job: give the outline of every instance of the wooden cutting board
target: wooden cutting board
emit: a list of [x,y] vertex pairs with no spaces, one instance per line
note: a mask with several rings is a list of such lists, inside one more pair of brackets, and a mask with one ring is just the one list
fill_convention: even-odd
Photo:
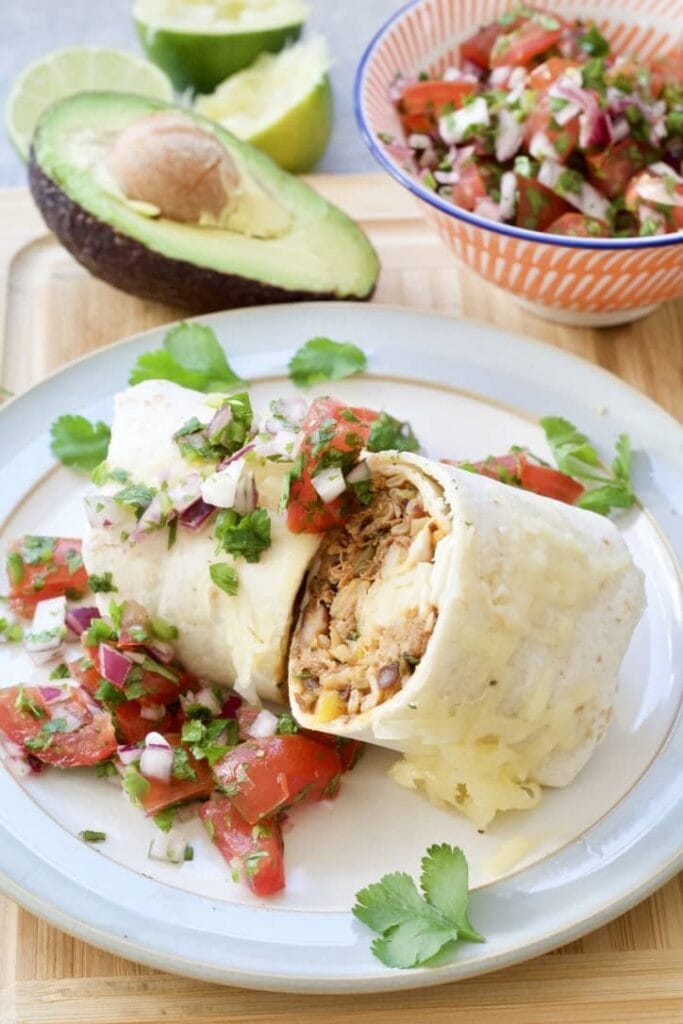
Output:
[[[106,954],[58,931],[0,897],[0,1024],[258,1024],[335,1024],[353,1017],[354,1024],[425,1024],[460,1022],[471,1024],[637,1024],[681,1024],[683,1020],[683,874],[628,914],[569,946],[531,962],[487,976],[433,989],[355,997],[287,996],[224,988],[167,975]],[[412,198],[381,175],[316,176],[312,184],[363,224],[381,255],[383,270],[375,301],[444,312],[494,323],[504,329],[527,334],[585,357],[612,371],[683,420],[683,302],[670,303],[633,325],[602,330],[569,328],[544,322],[521,310],[510,298],[455,263],[438,240],[422,223]],[[0,382],[16,394],[70,360],[124,336],[178,318],[177,310],[127,296],[89,277],[45,231],[26,191],[0,190]]]

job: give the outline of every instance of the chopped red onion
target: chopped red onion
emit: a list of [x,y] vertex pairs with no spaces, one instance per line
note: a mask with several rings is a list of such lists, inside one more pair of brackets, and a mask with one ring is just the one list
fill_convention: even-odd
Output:
[[500,222],[503,218],[500,209],[500,205],[488,196],[477,199],[474,209],[475,214],[489,220]]
[[30,630],[25,633],[24,644],[26,650],[36,664],[44,664],[60,655],[63,647],[63,641],[66,635],[65,619],[66,615],[66,599],[64,595],[40,601],[36,606],[32,623]]
[[235,491],[234,506],[235,510],[241,515],[245,515],[253,512],[257,505],[258,501],[258,495],[253,472],[247,471],[242,474],[237,482]]
[[491,70],[491,71],[488,77],[488,85],[493,89],[503,89],[507,84],[513,69],[513,65],[501,65]]
[[118,503],[110,496],[99,494],[85,495],[84,502],[86,517],[90,526],[94,528],[105,528],[121,526],[130,522],[132,515],[131,509]]
[[567,100],[565,106],[554,114],[553,116],[558,125],[563,126],[579,114],[581,113],[582,109],[581,105],[577,102]]
[[299,439],[299,433],[285,429],[279,429],[275,435],[269,435],[267,440],[257,440],[254,447],[257,455],[261,457],[265,457],[276,456],[282,458],[293,460]]
[[168,489],[168,496],[176,512],[180,514],[190,507],[200,497],[202,478],[199,473],[192,473]]
[[[609,202],[600,192],[587,182],[583,181],[579,192],[566,191],[558,192],[566,201],[586,215],[606,222],[609,210]],[[561,164],[550,160],[544,160],[540,167],[537,180],[543,185],[557,192],[557,186],[565,170]]]
[[226,404],[221,406],[216,412],[204,431],[210,443],[215,443],[219,439],[221,434],[233,419],[233,414],[230,405]]
[[620,141],[627,137],[630,133],[630,126],[626,117],[621,115],[612,120],[612,141],[615,143]]
[[155,704],[141,706],[140,711],[140,717],[145,720],[152,721],[159,721],[164,718],[166,711],[165,705]]
[[98,653],[99,669],[103,678],[118,688],[122,689],[132,666],[130,657],[103,643],[99,647]]
[[254,719],[250,725],[247,731],[250,736],[254,738],[263,738],[275,735],[277,730],[278,720],[277,716],[266,709],[262,709]]
[[498,114],[498,122],[495,139],[495,157],[500,162],[504,162],[512,158],[518,151],[522,144],[524,133],[523,128],[514,113],[506,107],[502,107]]
[[370,478],[371,476],[371,472],[365,459],[363,459],[356,464],[347,474],[346,478],[349,483],[354,484],[362,482]]
[[651,164],[646,169],[653,174],[663,177],[672,177],[677,184],[683,184],[683,175],[679,174],[671,165],[662,161],[658,161]]
[[235,718],[239,709],[242,705],[243,701],[241,697],[236,693],[232,693],[225,701],[222,706],[220,712],[220,718]]
[[247,454],[256,448],[256,443],[252,441],[224,459],[218,464],[217,469],[219,471],[238,461],[243,459]]
[[67,610],[65,617],[65,623],[68,628],[76,637],[81,636],[84,631],[89,628],[93,620],[100,617],[99,610],[95,607],[75,607]]
[[212,715],[217,716],[222,713],[221,705],[210,687],[203,687],[195,693],[191,692],[180,696],[180,702],[183,709],[194,705],[198,705],[207,709]]
[[667,228],[666,219],[660,211],[650,206],[645,203],[641,203],[638,208],[638,218],[640,223],[643,224],[647,221],[650,227],[654,226],[657,230],[652,233],[659,234],[667,233]]
[[117,751],[117,755],[122,764],[126,766],[138,762],[142,755],[142,748],[135,744],[126,744],[118,746]]
[[457,170],[445,171],[435,170],[433,173],[434,178],[439,184],[450,185],[457,183],[460,179],[460,174]]
[[479,127],[487,127],[491,121],[487,101],[483,96],[478,96],[473,102],[439,118],[439,132],[443,139],[448,145],[461,142],[470,129],[475,129]]
[[385,148],[390,155],[400,162],[411,162],[413,158],[413,151],[407,145],[396,142],[384,143]]
[[534,159],[546,161],[553,161],[559,163],[560,156],[545,132],[538,130],[532,136],[529,145],[529,152]]
[[40,686],[39,689],[44,703],[49,706],[49,705],[67,700],[70,696],[69,689],[56,686]]
[[140,773],[147,778],[153,778],[166,783],[170,781],[173,762],[173,748],[162,735],[156,732],[149,732],[145,738],[145,747],[140,758]]
[[683,196],[669,189],[664,177],[646,177],[638,181],[636,188],[639,197],[650,203],[666,206],[683,206]]
[[330,503],[342,494],[346,488],[346,483],[343,472],[340,467],[332,467],[323,470],[315,474],[311,479],[312,486],[324,503]]
[[[471,59],[463,59],[460,70],[461,74],[461,79],[468,80],[474,80],[478,81],[483,78],[486,73],[486,69],[480,65],[475,61]],[[448,76],[450,71],[458,71],[458,68],[448,68],[444,74],[444,80],[449,80]]]
[[425,150],[431,146],[431,140],[429,135],[423,133],[415,132],[408,135],[407,142],[410,147],[416,149]]
[[511,220],[514,216],[516,208],[517,196],[517,181],[516,174],[512,171],[507,171],[501,176],[500,185],[500,214],[503,221]]
[[171,664],[175,657],[175,651],[172,645],[169,643],[155,639],[145,642],[143,646],[152,658],[165,665]]
[[389,99],[394,103],[399,101],[402,97],[404,91],[409,86],[417,83],[418,79],[414,77],[409,77],[397,76],[392,83],[388,90]]
[[31,774],[32,769],[25,751],[22,747],[5,737],[0,738],[0,758],[12,775],[18,779],[26,777]]
[[67,734],[71,734],[79,730],[86,723],[86,715],[80,711],[76,711],[72,706],[67,706],[62,708],[56,709],[50,714],[53,720],[58,718],[62,724],[61,731]]
[[203,481],[201,490],[202,498],[205,502],[220,508],[234,508],[237,485],[245,468],[244,459],[239,459],[225,465]]
[[179,518],[180,525],[186,529],[194,531],[200,529],[211,515],[216,511],[216,507],[207,503],[200,498],[196,501],[183,512]]

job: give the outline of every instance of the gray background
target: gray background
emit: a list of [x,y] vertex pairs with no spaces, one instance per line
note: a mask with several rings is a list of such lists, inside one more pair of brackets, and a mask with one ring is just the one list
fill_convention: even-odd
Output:
[[[30,62],[57,47],[84,43],[105,45],[141,53],[130,18],[131,0],[4,0],[0,5],[0,105],[3,111],[11,84],[18,73]],[[332,77],[335,100],[335,125],[331,143],[317,170],[328,172],[370,171],[377,168],[357,133],[352,106],[352,91],[355,69],[367,43],[386,18],[401,5],[400,0],[309,0],[313,11],[306,30],[326,34],[333,59]],[[0,133],[0,185],[24,184],[24,169],[3,129]]]

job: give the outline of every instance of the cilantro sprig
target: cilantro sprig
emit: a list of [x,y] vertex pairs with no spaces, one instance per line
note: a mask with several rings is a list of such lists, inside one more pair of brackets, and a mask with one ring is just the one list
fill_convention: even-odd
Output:
[[349,342],[337,342],[325,337],[317,337],[309,340],[297,350],[288,365],[290,378],[298,387],[307,387],[329,380],[339,380],[363,372],[367,365],[367,358],[359,347]]
[[469,889],[467,861],[461,849],[444,844],[430,846],[421,862],[420,891],[408,873],[398,872],[386,875],[377,883],[372,884],[357,893],[353,914],[380,936],[372,942],[372,952],[385,966],[405,969],[429,963],[438,953],[462,939],[481,943],[485,939],[471,924],[468,914]]
[[[225,551],[236,557],[241,555],[249,563],[259,562],[261,553],[271,546],[271,522],[269,514],[265,508],[258,507],[244,516],[232,509],[225,509],[220,512],[216,520],[214,534],[218,547],[218,551]],[[212,578],[219,585],[214,577],[215,569]]]
[[544,417],[540,421],[557,465],[561,471],[586,484],[587,488],[575,503],[582,508],[606,515],[614,508],[630,508],[636,501],[631,482],[631,447],[628,435],[620,433],[615,446],[615,455],[611,467],[611,472],[604,469],[597,452],[587,437],[568,421],[560,417]]
[[165,379],[187,388],[205,392],[230,392],[242,387],[244,383],[231,368],[213,330],[203,324],[182,322],[168,331],[163,340],[163,349],[144,353],[139,357],[129,377],[129,383],[133,385],[149,379]]
[[110,440],[110,429],[103,421],[92,423],[82,415],[67,415],[59,416],[51,425],[51,452],[64,465],[82,473],[89,473],[106,458]]

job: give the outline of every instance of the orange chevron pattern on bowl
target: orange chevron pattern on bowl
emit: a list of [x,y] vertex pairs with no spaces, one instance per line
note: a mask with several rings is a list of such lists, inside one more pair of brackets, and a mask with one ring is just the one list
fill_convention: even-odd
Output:
[[[509,0],[417,0],[395,14],[372,40],[359,66],[355,90],[356,115],[365,141],[381,165],[416,196],[423,215],[455,255],[489,281],[509,291],[541,315],[568,322],[601,324],[624,322],[649,312],[658,302],[683,295],[683,232],[662,236],[626,239],[565,238],[492,222],[454,206],[421,185],[381,144],[380,132],[401,139],[399,118],[388,95],[396,74],[411,75],[424,71],[437,76],[459,59],[459,43],[511,6]],[[682,0],[542,0],[542,7],[559,12],[566,19],[594,20],[616,52],[636,54],[643,62],[670,49],[683,35]]]

